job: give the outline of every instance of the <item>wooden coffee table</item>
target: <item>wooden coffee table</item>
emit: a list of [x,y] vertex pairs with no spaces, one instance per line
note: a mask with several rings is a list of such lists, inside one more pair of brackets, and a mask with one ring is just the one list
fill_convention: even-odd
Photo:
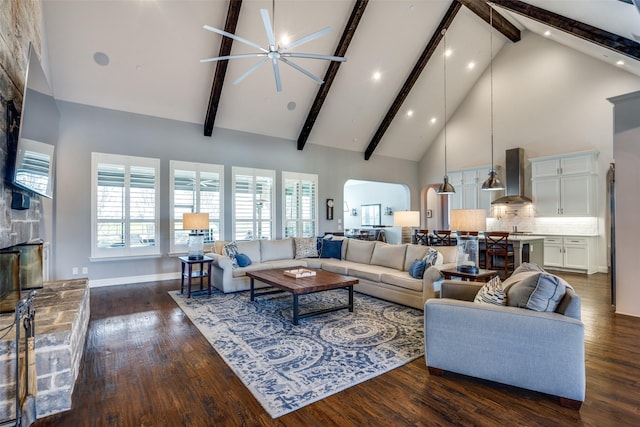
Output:
[[[315,315],[346,309],[353,313],[353,285],[358,284],[359,280],[354,278],[316,269],[306,268],[316,272],[315,276],[299,278],[290,277],[285,275],[283,271],[292,269],[295,267],[290,267],[247,272],[246,274],[250,279],[250,290],[251,294],[250,298],[253,302],[255,297],[278,293],[287,292],[291,293],[293,297],[293,324],[298,325],[299,319]],[[348,304],[320,310],[312,311],[301,314],[299,311],[299,296],[302,295],[339,288],[347,288],[349,292]],[[278,289],[268,289],[264,291],[257,292],[254,285],[255,279]]]

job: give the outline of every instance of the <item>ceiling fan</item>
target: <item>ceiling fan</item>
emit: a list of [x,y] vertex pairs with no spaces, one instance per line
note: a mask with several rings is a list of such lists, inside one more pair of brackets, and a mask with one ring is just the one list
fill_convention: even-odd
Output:
[[276,42],[272,24],[270,18],[269,13],[267,9],[260,9],[263,23],[266,32],[268,43],[268,48],[266,49],[256,43],[250,41],[225,31],[206,25],[203,28],[221,35],[228,37],[255,48],[261,52],[225,56],[203,59],[199,62],[211,62],[232,59],[258,57],[264,57],[261,61],[255,64],[233,82],[236,85],[267,62],[271,61],[273,69],[277,91],[281,92],[282,88],[278,61],[280,61],[301,72],[319,84],[323,84],[325,82],[306,69],[287,58],[300,58],[319,59],[333,61],[345,62],[347,58],[335,56],[306,53],[300,53],[290,52],[290,50],[324,35],[332,31],[330,27],[325,28],[294,41],[283,47],[279,46]]

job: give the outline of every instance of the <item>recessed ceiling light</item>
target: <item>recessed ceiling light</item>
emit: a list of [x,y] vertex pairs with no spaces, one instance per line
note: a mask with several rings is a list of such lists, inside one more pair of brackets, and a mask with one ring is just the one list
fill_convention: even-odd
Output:
[[432,117],[430,120],[431,125],[432,124],[435,124],[437,122],[437,118],[436,117]]
[[407,116],[410,117],[412,117],[414,112],[412,111],[414,110],[408,110],[407,112]]
[[99,65],[104,66],[108,65],[109,63],[109,59],[108,55],[102,52],[95,52],[93,56],[94,61]]
[[448,57],[450,57],[452,55],[452,51],[451,49],[447,49],[445,52],[445,56]]
[[289,111],[293,111],[296,107],[297,106],[296,102],[292,101],[291,101],[287,104],[287,108]]
[[620,66],[624,66],[625,64],[625,62],[621,60],[618,60],[616,63],[616,65]]
[[544,36],[548,37],[551,36],[551,32],[548,30],[544,32]]
[[379,72],[374,72],[372,77],[373,77],[374,80],[380,80],[381,76],[381,73]]
[[470,62],[467,66],[468,69],[470,70],[474,69],[476,65],[475,62]]

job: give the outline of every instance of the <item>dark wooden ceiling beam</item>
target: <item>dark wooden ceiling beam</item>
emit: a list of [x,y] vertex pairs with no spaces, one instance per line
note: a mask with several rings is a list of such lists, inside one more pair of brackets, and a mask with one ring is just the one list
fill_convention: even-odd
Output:
[[[212,136],[216,116],[221,96],[228,63],[228,61],[217,61],[210,97],[204,124],[204,136]],[[230,0],[225,25],[224,30],[234,35],[239,18],[242,0]],[[218,56],[226,56],[230,55],[233,42],[233,38],[223,37],[220,47]]]
[[[297,141],[297,149],[302,151],[310,135],[316,120],[327,97],[332,84],[336,76],[341,63],[337,61],[331,61],[323,79],[324,83],[320,86]],[[349,19],[346,25],[341,38],[333,56],[345,56],[349,45],[354,35],[369,0],[356,0]]]
[[621,54],[632,58],[636,60],[640,60],[640,44],[634,41],[621,36],[593,26],[557,14],[523,2],[518,0],[492,0],[493,3],[509,11],[529,18],[541,23],[583,39]]
[[[518,42],[521,38],[521,34],[520,30],[505,18],[498,13],[493,13],[493,27],[514,43]],[[491,6],[484,0],[459,0],[462,4],[479,17],[489,24],[491,20],[490,13]]]
[[451,4],[415,65],[385,116],[369,144],[365,152],[364,160],[369,160],[380,141],[405,100],[436,49],[443,36],[442,31],[448,29],[461,7],[461,3],[457,0],[453,0]]

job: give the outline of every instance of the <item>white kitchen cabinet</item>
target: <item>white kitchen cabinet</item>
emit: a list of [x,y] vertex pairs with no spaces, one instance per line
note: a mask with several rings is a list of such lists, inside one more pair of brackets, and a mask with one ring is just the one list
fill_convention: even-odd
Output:
[[546,236],[544,242],[544,264],[545,268],[553,268],[584,271],[590,274],[596,272],[597,269],[595,260],[596,250],[595,246],[596,241],[593,237],[559,236]]
[[597,178],[596,169],[597,152],[591,151],[570,154],[568,155],[530,159],[532,171],[532,198],[536,211],[536,216],[596,216],[596,182]]
[[[488,218],[491,213],[491,202],[494,197],[500,197],[505,192],[501,191],[485,191],[481,190],[482,184],[488,175],[491,166],[452,171],[448,173],[450,183],[454,186],[456,193],[449,196],[449,204],[451,209],[486,209]],[[500,168],[496,168],[498,172]]]

